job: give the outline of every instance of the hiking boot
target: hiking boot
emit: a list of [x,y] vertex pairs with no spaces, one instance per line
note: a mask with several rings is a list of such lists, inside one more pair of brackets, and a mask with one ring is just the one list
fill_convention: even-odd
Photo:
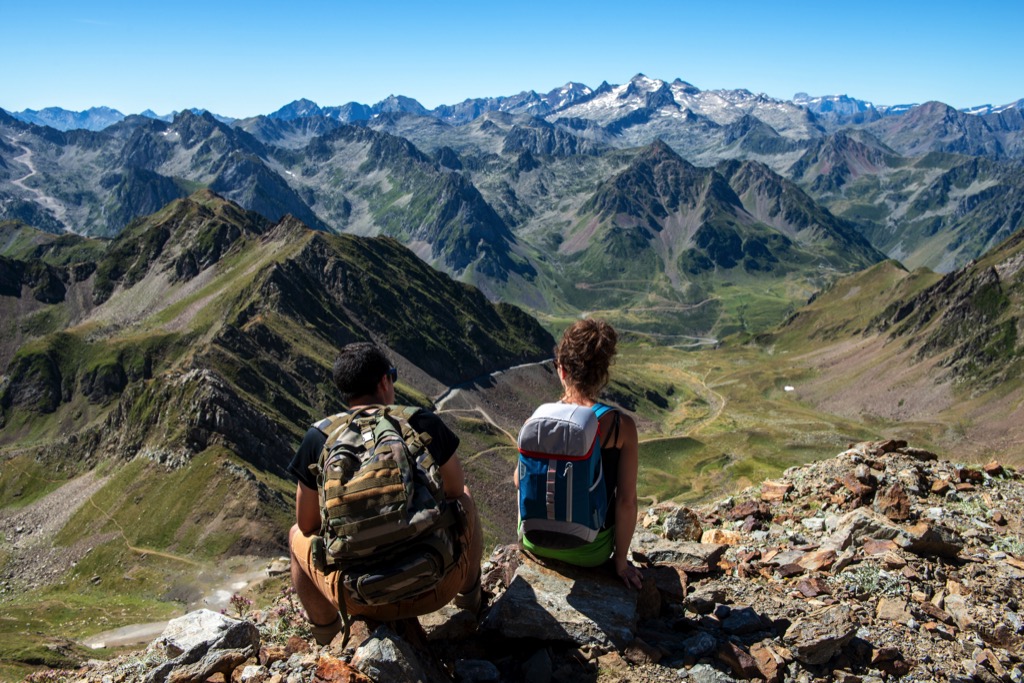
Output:
[[465,592],[461,592],[456,595],[452,602],[457,608],[469,611],[474,614],[478,614],[482,604],[482,594],[481,575],[478,573],[476,580],[472,588]]
[[330,644],[334,638],[342,629],[342,619],[339,612],[334,621],[329,624],[321,625],[311,624],[310,631],[318,645],[325,646]]

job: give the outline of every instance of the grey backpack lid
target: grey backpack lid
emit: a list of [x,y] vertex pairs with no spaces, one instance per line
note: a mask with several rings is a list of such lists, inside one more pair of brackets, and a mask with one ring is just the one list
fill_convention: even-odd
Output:
[[558,402],[542,404],[526,422],[520,431],[517,444],[522,455],[551,456],[585,457],[589,454],[595,442],[598,430],[598,418],[590,407]]

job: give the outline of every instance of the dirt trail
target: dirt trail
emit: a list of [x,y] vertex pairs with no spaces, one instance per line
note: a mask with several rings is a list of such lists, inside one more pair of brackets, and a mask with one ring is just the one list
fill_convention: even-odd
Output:
[[470,386],[484,382],[497,383],[501,376],[506,373],[526,368],[538,366],[542,366],[550,361],[541,361],[537,362],[525,363],[492,372],[473,379],[458,385],[454,385],[446,389],[440,394],[433,398],[437,412],[442,411],[446,403],[452,399],[459,393],[461,388]]
[[711,408],[710,414],[687,432],[686,436],[692,436],[697,434],[717,421],[724,411],[727,401],[725,397],[710,387],[707,383],[707,375],[700,377],[691,373],[687,373],[693,380],[697,384],[702,388]]
[[144,555],[152,555],[188,564],[196,567],[200,566],[200,564],[188,558],[160,551],[133,546],[128,540],[123,528],[111,515],[97,505],[91,497],[86,501],[118,529],[118,533],[127,548],[132,551]]
[[442,412],[452,414],[458,413],[462,414],[467,413],[475,413],[481,415],[483,419],[496,429],[504,434],[509,440],[513,444],[517,442],[516,437],[499,425],[488,412],[481,407],[474,408],[456,409],[449,409],[443,410],[439,408],[437,412],[442,414]]

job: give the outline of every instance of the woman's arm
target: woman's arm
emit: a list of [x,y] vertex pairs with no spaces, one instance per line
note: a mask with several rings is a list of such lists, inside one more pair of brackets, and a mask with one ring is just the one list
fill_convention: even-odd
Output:
[[620,435],[619,444],[621,451],[618,469],[618,480],[615,500],[616,510],[616,517],[613,559],[617,573],[628,586],[640,588],[642,584],[640,571],[628,561],[628,552],[636,525],[638,509],[637,497],[638,449],[638,435],[635,423],[628,415],[620,414]]

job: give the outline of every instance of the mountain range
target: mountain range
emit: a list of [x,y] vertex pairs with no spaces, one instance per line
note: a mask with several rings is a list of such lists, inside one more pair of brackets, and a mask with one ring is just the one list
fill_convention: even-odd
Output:
[[[39,447],[39,463],[58,463],[65,474],[81,473],[110,458],[130,461],[153,487],[166,478],[161,472],[195,467],[193,459],[221,454],[237,464],[217,476],[251,482],[267,505],[252,518],[224,524],[200,512],[220,503],[205,487],[177,494],[190,498],[189,513],[198,525],[212,524],[232,538],[235,553],[280,547],[288,501],[285,468],[296,440],[312,420],[341,408],[330,380],[336,349],[349,341],[372,339],[390,349],[400,373],[399,401],[429,406],[428,395],[505,367],[545,359],[554,343],[550,334],[515,305],[490,303],[479,291],[432,269],[393,239],[328,234],[308,228],[290,216],[274,223],[204,189],[132,224],[110,243],[76,236],[57,237],[10,223],[0,228],[0,308],[8,324],[0,335],[0,431],[3,444],[25,454]],[[162,538],[183,521],[173,515],[143,531]],[[174,543],[177,552],[202,552],[199,537]],[[130,499],[108,513],[132,515]],[[18,469],[21,456],[8,456],[7,464]],[[140,536],[137,544],[156,543]]]
[[[592,88],[572,83],[548,93],[476,100],[430,111],[402,96],[370,106],[322,107],[302,99],[266,116],[228,122],[188,109],[169,121],[132,115],[99,131],[61,131],[0,114],[0,216],[45,230],[111,238],[135,220],[203,187],[275,222],[289,215],[322,232],[391,236],[408,246],[427,263],[479,288],[493,300],[515,301],[554,319],[584,310],[616,311],[617,321],[641,332],[664,326],[664,311],[673,311],[670,335],[715,335],[774,324],[824,283],[887,257],[948,272],[980,255],[1020,227],[1023,180],[1018,159],[1024,149],[1024,120],[1018,107],[970,115],[933,102],[900,113],[841,98],[801,98],[783,102],[745,91],[702,91],[680,80],[665,82],[639,75],[624,85]],[[722,295],[722,285],[760,299],[761,320],[751,319],[736,296]]]
[[[614,91],[620,87],[603,82],[595,89],[580,83],[570,82],[561,87],[542,93],[531,90],[516,95],[467,99],[458,104],[444,104],[429,110],[412,98],[393,95],[373,105],[352,102],[338,106],[321,106],[307,98],[296,100],[265,116],[273,119],[288,120],[321,116],[343,122],[366,120],[382,114],[405,113],[431,116],[450,123],[466,123],[488,112],[522,113],[543,116]],[[868,122],[884,117],[905,114],[918,104],[879,105],[845,95],[812,96],[800,91],[789,102],[833,122]],[[27,109],[8,113],[25,122],[48,126],[65,131],[73,129],[101,130],[125,118],[125,114],[108,107],[95,107],[79,112],[71,111],[58,107],[48,107],[41,110]],[[1024,108],[1024,99],[1002,105],[983,104],[959,109],[964,113],[977,115],[998,114],[1011,110]],[[755,97],[748,90],[715,90],[707,93],[726,101]],[[670,85],[671,90],[690,95],[703,95],[697,87],[676,78]],[[147,109],[138,115],[171,122],[179,112],[161,115]],[[213,114],[220,122],[231,123],[237,119]],[[201,114],[204,110],[192,107],[192,113]],[[772,99],[759,94],[759,98]],[[646,78],[640,73],[637,78]]]

